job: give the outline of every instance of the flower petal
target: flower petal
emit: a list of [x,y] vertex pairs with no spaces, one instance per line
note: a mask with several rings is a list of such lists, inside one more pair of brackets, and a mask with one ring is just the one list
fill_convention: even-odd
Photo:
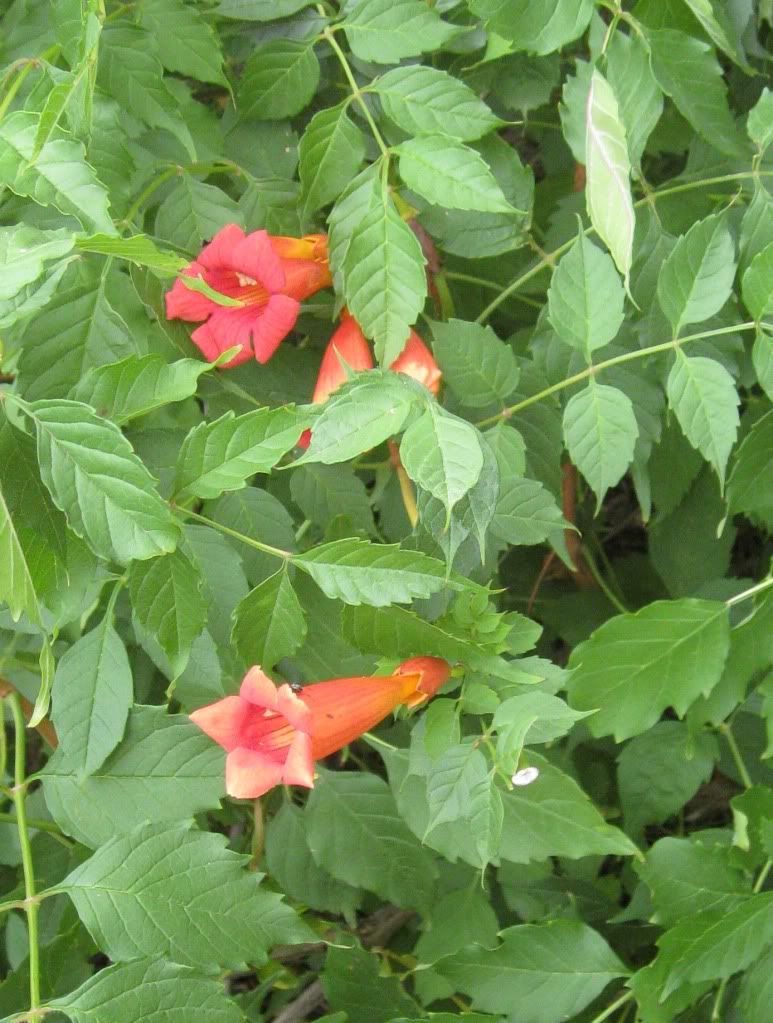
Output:
[[[179,319],[191,322],[197,322],[206,320],[208,316],[219,308],[217,304],[204,295],[194,291],[187,287],[182,280],[178,278],[171,289],[165,296],[167,319]],[[195,277],[203,275],[204,268],[194,262],[184,272],[185,276]]]
[[268,754],[240,747],[229,753],[226,762],[226,792],[234,798],[257,798],[281,782],[283,774],[283,765],[281,760]]
[[312,726],[312,716],[309,708],[300,696],[296,695],[288,684],[282,684],[278,690],[277,711],[285,718],[288,723],[298,730],[309,733]]
[[262,310],[253,328],[252,339],[255,359],[262,364],[269,360],[283,340],[295,325],[300,309],[299,301],[286,295],[277,294],[271,296],[267,304]]
[[228,308],[218,306],[209,318],[208,322],[195,330],[192,335],[192,339],[208,360],[212,361],[229,348],[241,344],[241,350],[227,365],[232,367],[248,360],[253,357],[252,342],[253,332],[261,317],[262,310],[254,306],[246,306],[242,308]]
[[198,258],[198,262],[208,269],[240,269],[234,265],[233,256],[237,247],[245,238],[245,233],[238,224],[229,224],[220,230],[213,238],[210,243],[203,248]]
[[255,706],[273,710],[278,710],[279,700],[279,694],[276,685],[263,671],[260,666],[254,665],[246,674],[241,684],[240,691],[240,698]]
[[321,362],[319,372],[312,398],[312,402],[316,404],[324,403],[328,398],[348,377],[346,367],[354,371],[368,370],[374,367],[373,354],[359,326],[353,318],[347,316],[332,335]]
[[312,751],[312,741],[310,736],[299,731],[295,736],[289,750],[282,774],[282,780],[284,784],[297,785],[313,788],[314,778],[314,761]]
[[191,720],[207,735],[229,752],[237,748],[242,740],[242,736],[250,713],[250,705],[238,696],[228,696],[223,699],[194,711],[190,715]]
[[262,284],[270,293],[280,292],[285,286],[285,274],[282,262],[272,246],[271,239],[266,230],[259,230],[249,234],[237,244],[231,257],[235,269]]

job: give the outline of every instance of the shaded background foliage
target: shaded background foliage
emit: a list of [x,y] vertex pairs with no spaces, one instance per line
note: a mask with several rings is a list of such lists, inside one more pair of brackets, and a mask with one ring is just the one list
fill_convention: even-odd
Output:
[[[770,1],[366,0],[316,5],[303,0],[139,0],[135,3],[17,0],[4,6],[0,111],[2,400],[0,404],[0,580],[3,690],[12,696],[0,826],[4,919],[0,1016],[34,1020],[29,1004],[80,1021],[295,1020],[328,1012],[329,1023],[466,1019],[469,1023],[728,1019],[759,1023],[769,1010],[773,933],[771,773],[771,514],[773,259],[773,99],[767,85]],[[456,663],[454,682],[417,717],[401,718],[327,762],[310,797],[273,791],[260,809],[223,799],[223,754],[187,720],[187,712],[231,692],[252,662],[291,682],[363,674],[423,653]],[[163,292],[200,247],[227,223],[288,235],[327,230],[336,289],[307,302],[295,333],[268,363],[223,371],[200,360],[186,325],[164,319]],[[307,405],[336,312],[345,301],[388,367],[416,320],[445,376],[441,403],[408,379],[381,371],[357,375],[321,409]],[[417,528],[387,445],[393,435],[417,500]],[[540,775],[523,788],[509,778],[529,766]],[[295,442],[312,425],[312,446],[300,458]]]

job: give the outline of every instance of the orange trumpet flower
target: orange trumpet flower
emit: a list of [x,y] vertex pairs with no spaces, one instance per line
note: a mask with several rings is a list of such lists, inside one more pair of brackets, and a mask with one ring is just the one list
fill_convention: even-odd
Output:
[[296,689],[286,684],[277,687],[258,666],[252,667],[245,676],[238,695],[230,696],[193,712],[190,717],[197,726],[226,750],[226,791],[235,798],[257,798],[279,783],[314,787],[314,762],[339,750],[379,723],[399,705],[416,706],[432,697],[450,676],[450,666],[445,660],[432,657],[418,657],[402,663],[390,677],[360,677],[333,679]]

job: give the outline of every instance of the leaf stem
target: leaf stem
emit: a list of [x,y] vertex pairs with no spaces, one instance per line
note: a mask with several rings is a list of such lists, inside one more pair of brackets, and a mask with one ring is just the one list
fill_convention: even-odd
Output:
[[9,86],[8,90],[0,103],[0,120],[3,119],[21,86],[31,72],[31,71],[45,63],[56,59],[60,53],[61,47],[55,44],[43,52],[39,57],[31,58],[19,62],[18,72]]
[[14,782],[12,795],[16,813],[16,820],[21,853],[25,895],[24,904],[27,920],[29,956],[29,983],[30,1009],[34,1017],[40,1006],[40,971],[38,917],[39,900],[36,894],[34,868],[31,851],[29,829],[26,813],[27,782],[25,778],[26,762],[26,744],[25,723],[19,696],[14,692],[7,697],[12,711],[15,733]]
[[603,593],[609,601],[616,609],[620,614],[628,614],[629,610],[622,602],[614,592],[604,578],[599,569],[594,558],[586,545],[582,550],[583,556],[595,581]]
[[773,586],[773,577],[769,577],[753,586],[730,598],[725,602],[728,608],[742,602],[758,593],[763,592],[767,589]]
[[627,991],[591,1020],[590,1023],[601,1023],[612,1015],[617,1009],[631,1001],[634,996],[633,991]]
[[717,730],[725,737],[733,759],[743,784],[746,789],[753,788],[753,782],[744,762],[739,748],[729,723],[723,722],[718,726]]
[[762,889],[769,873],[773,865],[773,858],[768,858],[766,862],[761,869],[753,887],[752,892],[754,894],[758,894]]
[[[442,274],[447,280],[471,284],[498,292],[502,289],[500,284],[494,281],[468,274],[454,271],[443,270]],[[541,303],[526,296],[515,294],[510,297],[516,300],[536,308],[542,308]]]
[[[27,818],[27,824],[29,828],[46,832],[63,837],[61,830],[56,824],[48,820],[33,818]],[[8,812],[0,812],[0,823],[18,824],[18,820],[17,816]],[[68,845],[71,844],[67,839]]]
[[479,421],[476,425],[482,427],[493,424],[502,418],[507,418],[527,407],[567,388],[610,367],[670,350],[676,350],[683,344],[696,340],[724,335],[739,331],[756,329],[758,325],[753,320],[742,323],[700,332],[620,355],[588,367],[581,371],[483,420]]
[[187,173],[194,173],[208,175],[216,173],[232,173],[238,175],[244,174],[242,170],[237,164],[228,161],[221,161],[213,163],[205,163],[195,162],[185,165],[175,165],[168,167],[150,181],[130,206],[126,214],[118,224],[118,228],[125,228],[129,226],[140,209],[156,190],[173,177]]
[[264,553],[287,560],[293,557],[292,552],[269,545],[248,536],[218,522],[208,518],[190,509],[177,506],[175,510],[181,515],[188,516],[220,532],[244,543]]

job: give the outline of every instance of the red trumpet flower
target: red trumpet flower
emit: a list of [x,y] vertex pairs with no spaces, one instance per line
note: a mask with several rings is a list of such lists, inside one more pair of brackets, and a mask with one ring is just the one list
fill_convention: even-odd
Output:
[[235,798],[256,798],[280,783],[314,787],[314,762],[342,748],[376,725],[399,705],[416,706],[433,696],[449,677],[450,667],[446,660],[430,657],[420,657],[403,662],[391,676],[340,678],[305,686],[297,692],[287,684],[276,686],[258,666],[252,667],[243,680],[238,696],[230,696],[193,712],[190,716],[194,723],[226,750],[226,791]]
[[226,366],[235,366],[254,357],[260,363],[266,363],[295,324],[300,310],[300,302],[332,283],[327,260],[327,238],[323,235],[312,235],[301,238],[272,236],[263,230],[247,234],[237,225],[231,224],[219,231],[198,257],[182,271],[184,276],[199,277],[213,290],[239,302],[240,306],[225,306],[187,287],[182,280],[177,280],[166,296],[167,317],[195,322],[206,321],[192,333],[192,339],[209,361],[213,361],[224,351],[238,344],[242,349]]
[[438,394],[442,377],[442,373],[430,350],[417,333],[412,330],[402,352],[389,368],[393,371],[407,375],[418,381],[430,390],[434,395]]

